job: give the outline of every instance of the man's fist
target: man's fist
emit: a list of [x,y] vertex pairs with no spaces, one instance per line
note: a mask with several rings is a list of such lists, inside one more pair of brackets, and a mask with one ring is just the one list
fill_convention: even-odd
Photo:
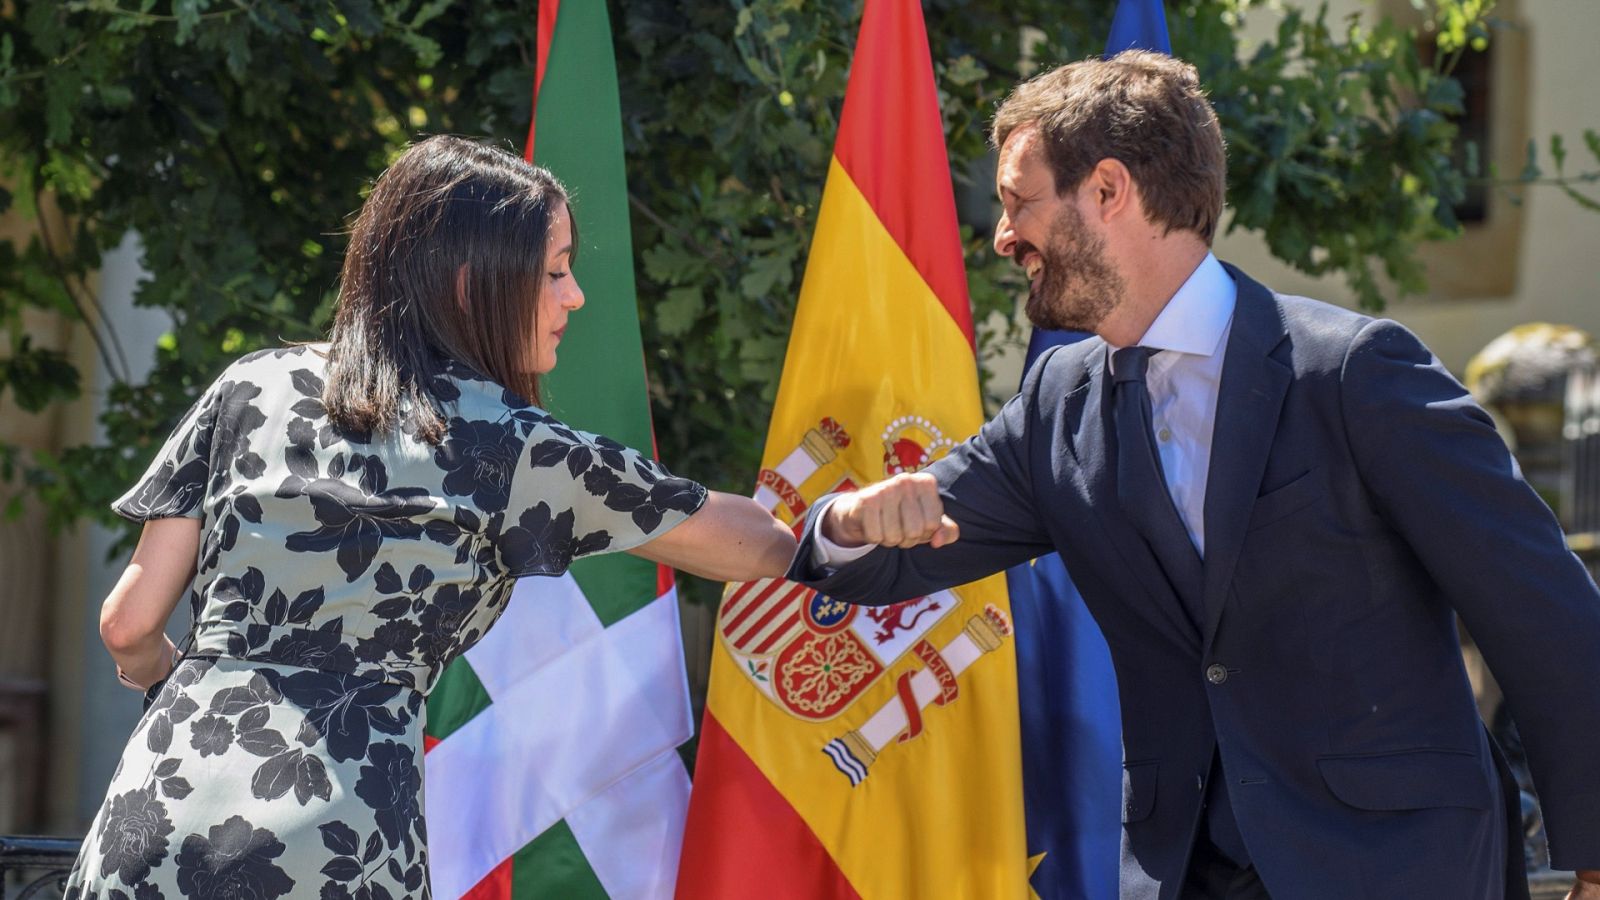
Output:
[[936,478],[924,472],[898,475],[851,493],[840,495],[828,507],[820,524],[824,536],[843,547],[873,544],[898,548],[909,548],[926,543],[936,548],[955,542],[959,536],[959,528],[953,520],[944,515]]

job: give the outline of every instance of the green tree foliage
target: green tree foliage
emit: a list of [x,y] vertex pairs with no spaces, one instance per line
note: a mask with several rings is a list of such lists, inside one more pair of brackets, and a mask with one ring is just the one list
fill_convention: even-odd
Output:
[[[20,322],[30,307],[86,320],[115,383],[106,401],[103,442],[35,456],[0,446],[0,476],[24,476],[60,525],[86,515],[107,519],[106,503],[131,481],[193,396],[234,356],[257,347],[319,338],[328,323],[347,221],[371,179],[409,139],[429,131],[484,135],[516,148],[528,126],[536,28],[534,0],[0,0],[0,205],[34,218],[46,202],[62,211],[66,227],[38,225],[26,241],[0,241],[0,389],[31,411],[76,396],[81,378],[63,354],[31,343]],[[843,96],[861,0],[625,0],[613,2],[640,295],[661,451],[675,468],[724,488],[747,490],[762,443]],[[1342,272],[1369,306],[1381,305],[1378,272],[1404,292],[1422,287],[1411,253],[1418,242],[1449,235],[1463,177],[1450,163],[1460,91],[1446,67],[1421,65],[1412,33],[1291,10],[1275,37],[1241,59],[1236,24],[1251,0],[1176,0],[1168,6],[1175,51],[1201,67],[1231,146],[1232,227],[1264,232],[1273,252],[1307,272]],[[952,168],[964,197],[984,194],[985,124],[992,107],[1030,67],[1100,52],[1113,4],[1099,0],[925,0]],[[90,275],[131,230],[141,237],[146,280],[135,302],[170,313],[173,329],[155,348],[121,346],[97,315]],[[988,250],[988,205],[967,203],[966,257],[977,315],[1011,308],[1022,280]],[[1483,0],[1438,0],[1440,60],[1483,35]],[[129,380],[129,360],[155,354],[149,377]]]

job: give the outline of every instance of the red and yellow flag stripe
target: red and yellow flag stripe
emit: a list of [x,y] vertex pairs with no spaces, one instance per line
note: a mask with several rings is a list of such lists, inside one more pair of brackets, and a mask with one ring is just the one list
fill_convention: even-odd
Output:
[[[915,651],[889,641],[876,648],[883,670],[840,694],[842,708],[808,717],[779,701],[785,656],[720,633],[716,645],[678,886],[679,897],[896,898],[910,896],[1027,897],[1014,649],[1009,637],[988,641],[974,658],[967,636],[976,618],[1004,624],[1008,609],[1003,578],[995,576],[928,603]],[[781,483],[777,513],[788,521],[841,481],[861,485],[937,457],[979,429],[982,419],[970,308],[938,103],[920,6],[915,0],[867,0],[836,142],[764,454],[762,485]],[[810,466],[792,465],[824,421],[834,445]],[[822,749],[843,738],[871,746],[840,767]],[[918,705],[910,678],[937,673],[941,700]],[[882,723],[902,708],[902,731],[884,740]],[[959,645],[969,651],[958,664],[942,655]],[[882,635],[911,623],[888,620]]]

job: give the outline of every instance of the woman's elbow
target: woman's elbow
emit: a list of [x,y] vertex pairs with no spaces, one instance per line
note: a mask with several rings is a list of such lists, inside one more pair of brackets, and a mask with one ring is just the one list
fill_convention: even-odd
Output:
[[136,621],[121,612],[115,602],[108,602],[102,607],[99,624],[99,633],[104,646],[113,654],[128,653],[139,649],[145,645],[161,630]]
[[764,578],[778,578],[784,576],[796,552],[797,542],[794,534],[788,527],[762,510],[769,520],[742,553],[730,554],[728,560],[731,570],[721,578],[727,581],[752,581]]
[[787,570],[797,544],[793,531],[751,498],[712,491],[706,504],[680,526],[631,551],[645,558],[668,565],[707,580],[736,582],[781,577]]

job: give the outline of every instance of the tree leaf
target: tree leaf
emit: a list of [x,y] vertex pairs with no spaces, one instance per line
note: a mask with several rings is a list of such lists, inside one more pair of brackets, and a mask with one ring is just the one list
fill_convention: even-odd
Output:
[[1542,176],[1542,171],[1538,163],[1538,145],[1535,139],[1530,138],[1527,144],[1525,164],[1519,176],[1520,180],[1527,182],[1536,181]]
[[696,286],[688,286],[671,289],[667,291],[663,300],[653,308],[657,326],[665,336],[676,337],[685,334],[692,328],[705,305],[702,291]]
[[1592,212],[1600,212],[1600,202],[1581,193],[1566,184],[1561,186],[1564,193],[1581,207]]

